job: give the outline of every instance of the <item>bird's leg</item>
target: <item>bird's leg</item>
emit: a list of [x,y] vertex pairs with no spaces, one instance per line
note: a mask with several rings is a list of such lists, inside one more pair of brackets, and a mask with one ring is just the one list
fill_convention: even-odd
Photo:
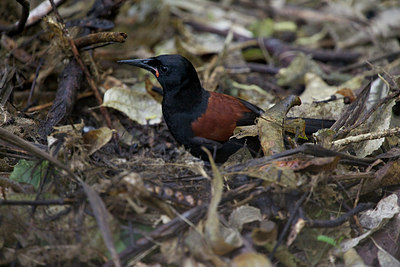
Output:
[[205,147],[206,148],[211,152],[214,160],[216,159],[216,154],[218,149],[220,149],[223,145],[220,143],[216,141],[201,137],[194,137],[190,140],[195,144],[198,144]]

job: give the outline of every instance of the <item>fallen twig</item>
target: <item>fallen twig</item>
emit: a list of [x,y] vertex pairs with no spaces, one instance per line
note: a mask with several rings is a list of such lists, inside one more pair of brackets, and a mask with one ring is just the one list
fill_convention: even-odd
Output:
[[345,222],[354,215],[358,213],[369,209],[373,207],[375,205],[371,203],[361,203],[355,208],[349,211],[345,214],[336,219],[332,220],[309,220],[307,221],[307,225],[308,227],[317,228],[325,228],[330,227],[330,228],[339,226]]
[[30,2],[26,0],[15,0],[22,6],[22,10],[20,19],[17,24],[13,25],[8,25],[6,26],[0,25],[0,32],[7,32],[10,36],[21,33],[22,32],[24,28],[29,15]]
[[75,200],[67,198],[63,199],[45,200],[8,200],[0,199],[0,206],[3,205],[22,206],[28,205],[33,206],[40,206],[59,205],[70,205],[76,202],[76,200]]
[[371,133],[362,134],[354,136],[350,136],[345,138],[334,141],[332,143],[333,146],[345,146],[352,143],[356,143],[368,140],[380,139],[380,138],[392,136],[396,135],[400,133],[400,127],[395,127],[397,128],[388,129]]
[[100,33],[95,33],[91,34],[78,38],[74,39],[74,42],[77,48],[81,48],[95,44],[110,42],[118,42],[120,43],[125,42],[126,38],[127,38],[127,34],[123,32],[98,32]]
[[295,207],[294,207],[292,211],[293,211],[288,220],[286,223],[284,228],[280,234],[278,239],[274,247],[269,255],[270,258],[273,258],[278,248],[282,243],[284,238],[289,230],[291,225],[295,218],[299,217],[297,216],[296,216],[301,206],[305,200],[308,194],[309,193],[304,193],[301,197],[297,202]]
[[[98,90],[96,85],[88,69],[83,63],[80,57],[80,55],[77,47],[74,42],[71,38],[68,38],[70,45],[71,49],[75,59],[84,73],[89,86],[92,90],[97,101],[100,107],[100,110],[104,117],[107,125],[109,128],[113,128],[110,116],[106,108],[102,106],[101,105],[103,101],[99,91]],[[63,24],[64,24],[62,19],[56,8],[56,6],[53,0],[50,0],[51,4],[52,4],[53,10],[58,20]],[[63,32],[66,37],[70,36],[69,35],[66,28],[64,27],[62,28]]]
[[[196,224],[200,219],[204,217],[207,209],[207,205],[203,204],[187,211],[180,216],[176,217],[168,223],[160,226],[151,232],[146,235],[146,237],[141,238],[138,240],[131,246],[127,248],[119,254],[119,256],[122,262],[126,262],[131,258],[148,249],[152,247],[155,241],[160,241],[176,236],[177,231],[181,232],[190,226],[186,221],[190,221],[191,223]],[[112,260],[110,260],[103,265],[103,267],[110,267],[114,264]]]
[[[30,26],[36,23],[41,19],[52,11],[52,7],[50,1],[46,0],[44,0],[44,1],[31,11],[27,20],[26,25],[26,26]],[[55,5],[57,6],[61,4],[64,0],[54,0]]]

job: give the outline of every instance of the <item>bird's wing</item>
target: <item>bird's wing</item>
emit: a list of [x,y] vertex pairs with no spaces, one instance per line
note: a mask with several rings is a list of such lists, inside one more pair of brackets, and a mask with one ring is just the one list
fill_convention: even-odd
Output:
[[245,100],[238,98],[237,98],[241,103],[251,111],[256,114],[258,114],[258,116],[264,113],[265,111],[257,106]]
[[[233,133],[233,131],[237,125],[248,125],[253,124],[255,119],[259,115],[252,110],[253,109],[260,111],[253,105],[247,102],[247,104],[236,98],[231,96],[210,92],[210,98],[209,96],[206,112],[202,114],[199,118],[192,122],[191,127],[195,136],[219,142],[227,142]],[[252,109],[248,108],[248,105],[252,105]]]

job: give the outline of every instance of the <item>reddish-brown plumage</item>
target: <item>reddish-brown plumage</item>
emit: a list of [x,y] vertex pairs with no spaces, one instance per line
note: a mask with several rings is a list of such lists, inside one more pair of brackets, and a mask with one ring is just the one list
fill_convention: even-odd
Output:
[[[204,147],[213,152],[215,162],[225,162],[233,154],[243,146],[247,146],[253,155],[258,155],[260,150],[260,144],[257,137],[249,137],[238,139],[231,137],[236,126],[252,125],[255,121],[264,111],[260,108],[246,101],[227,95],[205,91],[202,87],[194,66],[185,58],[179,55],[163,55],[146,59],[140,59],[124,60],[119,62],[143,68],[154,74],[163,88],[163,97],[162,108],[165,120],[170,131],[178,143],[184,145],[195,156],[208,160],[208,155],[203,149]],[[314,125],[319,126],[314,132],[320,128],[321,122],[314,122]]]
[[251,112],[241,101],[234,97],[227,95],[211,92],[210,93],[207,109],[205,113],[195,121],[191,122],[191,127],[195,136],[221,142],[227,142],[232,135],[238,121],[243,117],[244,113]]

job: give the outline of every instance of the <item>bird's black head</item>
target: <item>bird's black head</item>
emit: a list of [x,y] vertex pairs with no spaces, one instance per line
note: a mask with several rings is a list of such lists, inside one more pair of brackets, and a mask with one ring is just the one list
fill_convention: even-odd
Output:
[[163,88],[165,93],[172,92],[176,92],[180,90],[184,90],[187,88],[195,89],[192,87],[197,87],[201,88],[200,82],[196,71],[191,62],[184,57],[180,55],[160,55],[160,56],[148,58],[149,59],[140,59],[122,60],[117,62],[136,66],[145,69],[153,73]]

